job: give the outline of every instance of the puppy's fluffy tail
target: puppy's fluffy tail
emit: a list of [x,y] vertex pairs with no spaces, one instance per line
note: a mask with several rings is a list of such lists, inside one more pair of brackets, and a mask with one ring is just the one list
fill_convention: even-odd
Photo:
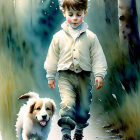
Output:
[[39,95],[37,93],[33,92],[28,92],[30,93],[27,93],[19,97],[18,99],[22,99],[33,98],[39,98]]

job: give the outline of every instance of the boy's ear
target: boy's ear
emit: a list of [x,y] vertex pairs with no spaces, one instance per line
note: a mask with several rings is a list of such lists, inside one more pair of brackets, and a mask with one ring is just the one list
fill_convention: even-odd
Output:
[[65,11],[63,9],[62,12],[65,18]]
[[87,9],[84,13],[85,16],[87,13]]

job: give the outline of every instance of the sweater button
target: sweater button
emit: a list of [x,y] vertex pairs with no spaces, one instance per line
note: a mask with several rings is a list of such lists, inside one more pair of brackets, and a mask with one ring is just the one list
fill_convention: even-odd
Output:
[[75,49],[72,50],[75,51]]

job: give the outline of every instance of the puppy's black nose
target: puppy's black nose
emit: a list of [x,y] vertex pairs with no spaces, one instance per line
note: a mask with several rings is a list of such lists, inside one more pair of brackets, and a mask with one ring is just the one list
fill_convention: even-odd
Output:
[[44,121],[46,119],[47,115],[44,115],[42,117]]

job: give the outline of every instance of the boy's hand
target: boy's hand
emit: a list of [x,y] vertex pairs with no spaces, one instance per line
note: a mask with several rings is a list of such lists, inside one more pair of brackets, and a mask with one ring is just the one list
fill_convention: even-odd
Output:
[[55,87],[55,79],[50,79],[49,81],[48,79],[48,84],[49,88],[54,89]]
[[102,77],[99,76],[95,78],[95,84],[94,82],[95,87],[97,83],[97,85],[96,90],[100,89],[103,85],[103,81],[104,81]]

